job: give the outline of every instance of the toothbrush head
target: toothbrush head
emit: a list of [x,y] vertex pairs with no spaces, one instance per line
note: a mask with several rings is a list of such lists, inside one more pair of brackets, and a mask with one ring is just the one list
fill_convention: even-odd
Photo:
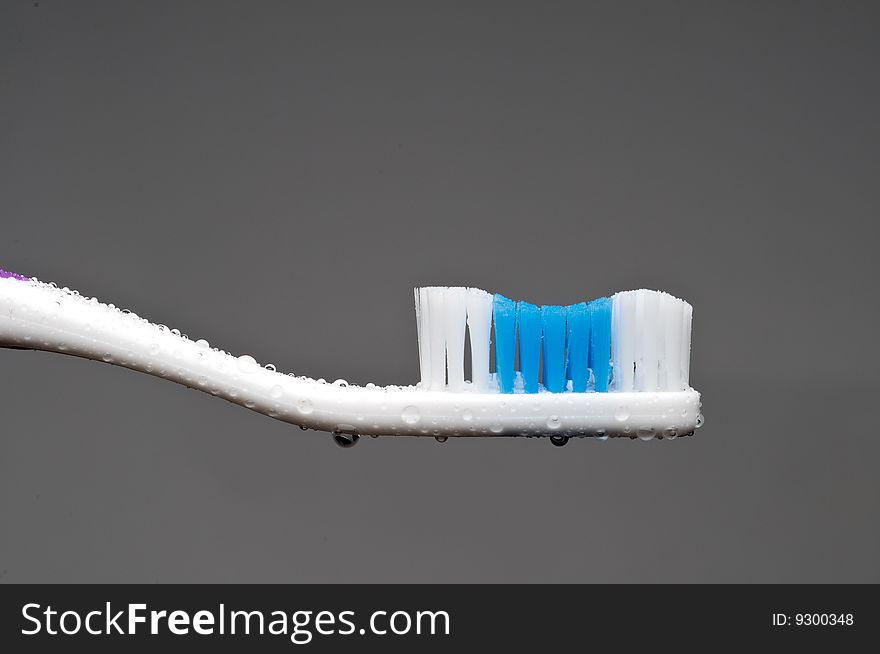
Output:
[[[428,287],[415,290],[422,390],[509,394],[637,392],[678,392],[688,389],[692,307],[686,302],[663,292],[642,289],[617,293],[611,297],[564,306],[539,306],[477,289],[454,287]],[[465,331],[469,332],[472,380],[464,381]],[[494,343],[495,372],[489,372],[489,351]]]

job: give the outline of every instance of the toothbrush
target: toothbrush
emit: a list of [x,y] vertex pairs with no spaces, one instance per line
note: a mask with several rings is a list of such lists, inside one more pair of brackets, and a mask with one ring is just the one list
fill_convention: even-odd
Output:
[[[332,432],[337,445],[352,446],[361,435],[433,436],[442,443],[449,437],[500,436],[548,436],[554,445],[565,445],[571,437],[666,439],[692,434],[702,423],[699,393],[688,385],[692,306],[666,293],[641,289],[567,306],[539,306],[473,288],[449,287],[416,288],[414,294],[421,381],[411,386],[356,386],[339,379],[333,383],[276,371],[273,365],[262,366],[250,355],[235,356],[129,312],[39,280],[0,270],[0,347],[50,351],[92,359],[152,374],[208,393],[301,428]],[[470,341],[471,380],[465,379],[466,331]],[[495,371],[489,370],[494,351]]]

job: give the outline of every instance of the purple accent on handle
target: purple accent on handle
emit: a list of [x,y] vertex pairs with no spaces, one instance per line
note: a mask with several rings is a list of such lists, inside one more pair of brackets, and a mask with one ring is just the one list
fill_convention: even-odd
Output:
[[0,278],[10,278],[23,281],[29,281],[29,278],[23,275],[16,273],[7,271],[1,268],[0,269]]

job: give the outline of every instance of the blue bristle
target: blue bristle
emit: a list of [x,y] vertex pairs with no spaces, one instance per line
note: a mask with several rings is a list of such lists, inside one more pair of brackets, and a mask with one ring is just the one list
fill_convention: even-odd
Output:
[[595,392],[607,392],[608,388],[610,367],[611,328],[612,302],[610,298],[599,298],[589,303],[591,326],[590,333],[589,366],[592,370],[595,381]]
[[495,351],[496,373],[501,393],[513,393],[515,380],[514,363],[516,348],[516,303],[500,294],[495,294],[493,302],[493,311],[495,331]]
[[541,323],[541,309],[536,305],[520,301],[517,306],[517,318],[519,345],[519,353],[520,369],[523,380],[523,385],[525,393],[537,393],[539,389],[539,378],[541,335],[542,330]]
[[543,306],[541,310],[542,314],[543,342],[543,379],[545,388],[551,392],[563,392],[566,386],[565,351],[566,327],[566,307],[558,306]]
[[567,307],[568,343],[567,359],[568,371],[568,378],[572,380],[572,392],[586,392],[589,378],[588,363],[588,357],[590,337],[590,312],[587,303],[580,303]]

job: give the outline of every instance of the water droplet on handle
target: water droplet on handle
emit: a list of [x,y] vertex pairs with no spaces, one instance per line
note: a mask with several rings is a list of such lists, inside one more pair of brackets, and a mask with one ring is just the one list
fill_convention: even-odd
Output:
[[255,359],[249,355],[243,355],[237,358],[237,367],[241,372],[249,374],[255,372],[259,367]]
[[414,406],[410,405],[404,408],[401,413],[401,418],[405,423],[410,424],[416,424],[420,419],[420,413],[418,408]]

